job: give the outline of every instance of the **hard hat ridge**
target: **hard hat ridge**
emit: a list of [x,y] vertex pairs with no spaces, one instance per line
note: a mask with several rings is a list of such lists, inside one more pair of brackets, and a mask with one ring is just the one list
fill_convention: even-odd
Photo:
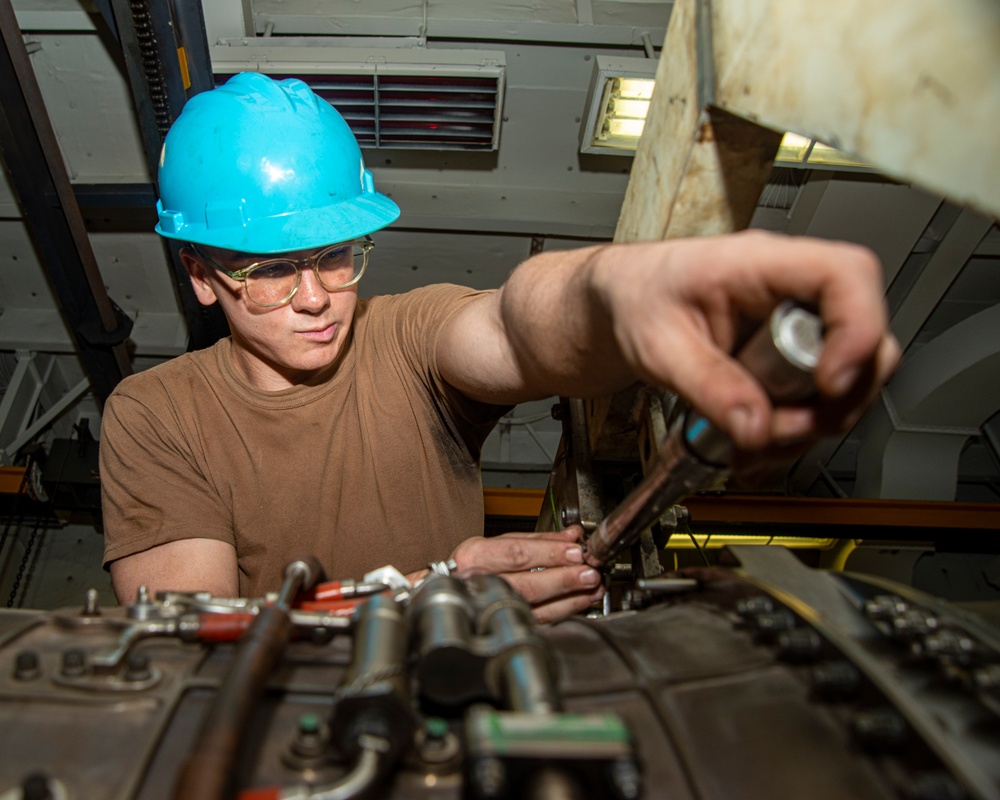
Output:
[[319,113],[320,103],[327,104],[318,97],[304,81],[294,78],[289,78],[278,81],[260,73],[248,72],[235,75],[225,84],[219,87],[215,91],[228,92],[237,96],[245,96],[247,100],[266,109],[284,107],[291,112],[295,111],[296,103],[303,103],[312,111]]
[[259,73],[240,73],[218,88],[195,96],[189,101],[166,137],[160,159],[157,232],[164,236],[243,252],[270,253],[306,249],[364,236],[397,220],[400,211],[393,201],[375,190],[371,173],[365,167],[357,140],[339,113],[301,80],[290,78],[279,82]]

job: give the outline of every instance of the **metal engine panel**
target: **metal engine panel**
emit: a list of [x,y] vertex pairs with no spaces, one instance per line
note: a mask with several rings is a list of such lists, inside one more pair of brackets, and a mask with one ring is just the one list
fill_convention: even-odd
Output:
[[[446,798],[552,797],[830,799],[1000,797],[1000,638],[994,628],[939,601],[881,581],[809,570],[780,548],[734,548],[735,566],[685,570],[635,595],[634,610],[534,627],[519,610],[506,634],[474,627],[465,638],[443,622],[469,588],[453,578],[438,578],[404,598],[386,599],[378,614],[393,613],[405,656],[388,669],[379,643],[363,639],[357,613],[346,627],[299,627],[256,698],[232,768],[232,796]],[[60,797],[93,800],[163,800],[174,797],[179,773],[199,741],[199,730],[241,653],[239,643],[206,643],[155,633],[129,639],[128,631],[149,621],[150,605],[137,621],[134,609],[0,612],[0,798]],[[370,734],[401,742],[374,780],[353,794],[321,794],[353,769],[353,742]],[[516,598],[490,599],[490,612],[515,608]],[[437,603],[421,602],[421,595],[437,587]],[[364,727],[374,708],[382,722]]]

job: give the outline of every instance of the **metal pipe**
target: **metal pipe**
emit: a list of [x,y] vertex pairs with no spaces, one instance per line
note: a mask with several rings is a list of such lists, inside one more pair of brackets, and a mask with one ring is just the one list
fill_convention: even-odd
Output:
[[208,711],[199,734],[183,767],[174,791],[174,800],[220,800],[232,796],[232,783],[236,759],[256,703],[274,667],[280,659],[293,630],[289,607],[297,592],[315,585],[323,573],[316,561],[296,560],[286,567],[284,581],[275,603],[261,609],[241,641],[230,668]]
[[[733,454],[733,445],[727,435],[698,413],[689,410],[672,430],[661,446],[658,459],[643,480],[600,524],[586,542],[586,562],[592,566],[601,567],[638,538],[640,534],[683,497],[708,485],[727,469]],[[738,359],[758,380],[776,404],[799,402],[813,391],[812,373],[818,361],[822,345],[822,325],[818,316],[794,303],[783,303],[773,312],[767,325],[762,326],[740,352]]]
[[416,681],[423,696],[437,703],[452,704],[469,700],[476,696],[481,686],[479,670],[480,658],[473,653],[473,609],[462,582],[454,577],[431,573],[419,586],[410,601],[407,610],[413,632]]
[[331,740],[338,751],[349,758],[356,757],[361,735],[366,734],[384,741],[385,746],[380,763],[383,770],[391,768],[411,741],[416,722],[412,707],[407,662],[410,628],[399,602],[387,593],[373,596],[357,608],[354,615],[354,653],[343,684],[338,688],[332,717],[329,724]]
[[479,596],[478,601],[483,607],[478,620],[478,628],[493,639],[497,654],[489,665],[488,680],[494,692],[502,698],[506,707],[512,710],[530,713],[554,713],[562,710],[562,704],[553,676],[544,643],[534,635],[534,623],[530,608],[525,601],[515,594],[506,582],[495,575],[473,576],[469,581]]
[[650,59],[656,59],[656,54],[649,33],[643,33],[641,37],[646,57]]
[[383,740],[367,735],[361,735],[358,742],[360,750],[359,755],[354,765],[348,773],[334,783],[317,787],[301,785],[284,788],[276,787],[246,791],[240,794],[240,800],[350,800],[366,793],[375,782],[379,775],[379,763],[382,753],[387,745]]

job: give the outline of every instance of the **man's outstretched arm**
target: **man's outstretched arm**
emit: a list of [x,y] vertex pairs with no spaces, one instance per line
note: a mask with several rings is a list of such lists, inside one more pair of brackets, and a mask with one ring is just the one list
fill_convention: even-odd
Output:
[[[745,231],[731,236],[602,246],[536,256],[517,268],[501,290],[462,310],[445,332],[437,352],[442,373],[453,386],[479,400],[512,403],[554,395],[597,396],[612,393],[638,380],[665,387],[686,399],[720,428],[750,457],[788,456],[805,449],[822,436],[853,426],[899,361],[899,347],[888,331],[880,266],[873,253],[857,245]],[[825,345],[815,376],[819,397],[809,406],[774,408],[760,386],[730,354],[745,320],[763,321],[777,304],[789,298],[816,305],[825,326]],[[508,564],[498,554],[495,566],[523,593],[558,600],[558,588],[578,579],[578,605],[585,607],[585,567],[571,564],[571,544],[565,544],[567,556],[557,570],[505,572]],[[470,561],[486,571],[502,538],[464,543],[454,554],[461,570]]]

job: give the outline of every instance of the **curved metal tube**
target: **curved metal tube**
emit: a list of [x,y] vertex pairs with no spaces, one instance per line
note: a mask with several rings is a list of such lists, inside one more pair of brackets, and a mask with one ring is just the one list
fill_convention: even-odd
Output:
[[233,768],[257,699],[274,667],[281,657],[293,629],[288,606],[299,591],[315,583],[320,577],[321,569],[303,561],[294,561],[286,567],[283,585],[275,603],[260,610],[241,642],[230,668],[206,716],[199,734],[185,763],[174,791],[174,800],[223,800],[233,795],[232,784]]

